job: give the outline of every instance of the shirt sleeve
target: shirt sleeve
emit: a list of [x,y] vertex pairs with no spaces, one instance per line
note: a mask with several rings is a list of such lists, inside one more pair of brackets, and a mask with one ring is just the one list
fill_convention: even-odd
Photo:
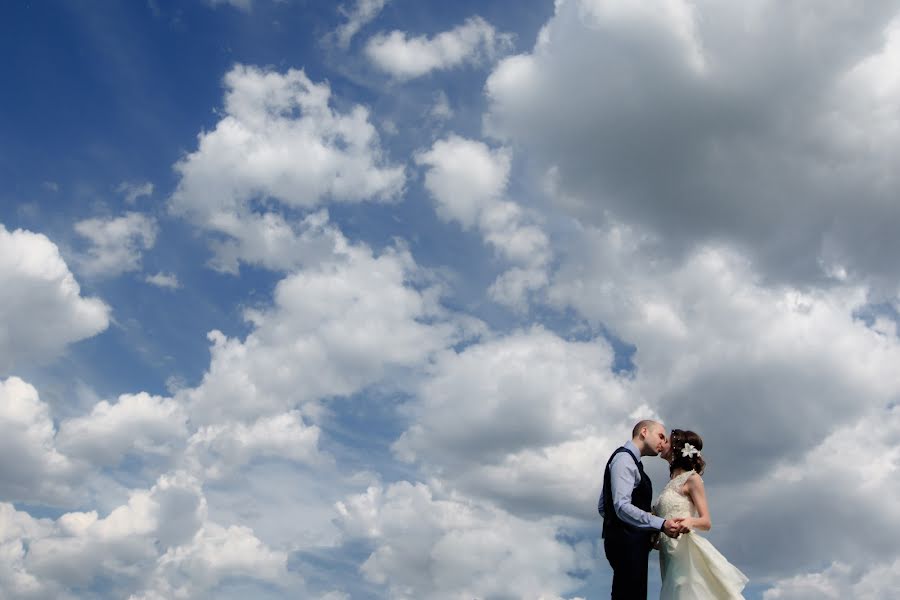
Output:
[[622,522],[640,529],[659,531],[664,523],[664,519],[642,510],[632,504],[631,496],[636,486],[636,482],[640,482],[640,474],[632,456],[627,456],[622,452],[615,457],[610,465],[610,481],[613,506],[616,514]]

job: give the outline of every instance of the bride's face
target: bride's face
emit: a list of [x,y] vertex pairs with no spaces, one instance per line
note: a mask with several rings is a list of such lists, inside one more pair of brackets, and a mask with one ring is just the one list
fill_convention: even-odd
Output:
[[672,462],[672,458],[673,454],[672,450],[671,441],[667,436],[662,452],[660,452],[660,457],[670,463]]

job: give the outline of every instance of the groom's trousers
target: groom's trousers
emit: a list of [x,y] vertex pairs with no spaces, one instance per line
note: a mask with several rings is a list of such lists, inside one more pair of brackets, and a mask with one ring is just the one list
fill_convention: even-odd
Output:
[[612,592],[611,596],[612,600],[645,600],[647,596],[648,564],[650,549],[650,541],[647,532],[618,530],[609,532],[604,541],[604,550],[613,571]]

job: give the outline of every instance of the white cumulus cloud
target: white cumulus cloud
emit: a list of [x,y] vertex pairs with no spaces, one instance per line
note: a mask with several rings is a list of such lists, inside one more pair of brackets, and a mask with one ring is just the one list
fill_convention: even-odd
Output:
[[26,512],[17,510],[13,505],[7,502],[0,502],[0,552],[4,558],[0,565],[0,593],[7,597],[34,600],[49,600],[57,598],[72,598],[60,586],[37,576],[26,569],[25,562],[28,551],[28,544],[33,540],[45,537],[52,531],[52,522],[48,519],[36,519]]
[[751,258],[767,276],[784,281],[821,282],[839,275],[877,283],[885,297],[896,297],[900,273],[895,257],[900,247],[895,231],[900,223],[900,204],[888,200],[900,192],[894,158],[900,151],[900,89],[895,78],[900,52],[897,6],[876,2],[863,11],[849,5],[783,7],[764,0],[744,1],[737,10],[715,2],[562,0],[541,31],[532,51],[503,59],[485,83],[488,102],[487,129],[557,175],[563,194],[555,196],[550,205],[584,222],[602,226],[610,220],[641,226],[660,238],[666,254],[688,252],[707,243],[730,243]]
[[404,80],[420,77],[436,70],[443,70],[494,58],[512,45],[510,34],[498,33],[493,26],[480,17],[472,17],[458,27],[431,37],[424,36],[410,37],[403,31],[376,34],[367,43],[365,51],[369,59],[375,66],[398,79]]
[[216,479],[247,464],[255,457],[267,457],[313,464],[322,461],[318,446],[320,431],[317,426],[305,424],[299,411],[291,411],[282,414],[261,418],[249,425],[238,422],[229,422],[201,427],[190,438],[186,456],[188,465],[205,479]]
[[60,426],[57,442],[61,449],[71,456],[85,459],[99,465],[115,465],[129,453],[139,456],[157,455],[166,456],[173,454],[176,445],[187,437],[187,417],[182,407],[172,399],[142,393],[136,394],[123,394],[114,405],[104,400],[96,404],[89,414],[64,421]]
[[287,572],[287,555],[265,545],[246,526],[224,526],[209,519],[206,500],[198,481],[183,473],[162,475],[150,489],[132,489],[127,501],[102,516],[96,510],[65,513],[55,520],[36,519],[6,503],[0,504],[0,545],[7,559],[0,571],[0,596],[42,598],[71,597],[71,592],[90,588],[102,579],[118,597],[147,598],[189,598],[207,596],[226,578],[236,576],[271,585],[295,585],[299,582]]
[[152,275],[148,275],[145,279],[146,282],[152,285],[168,289],[178,289],[182,286],[176,275],[172,273],[159,272]]
[[78,262],[81,272],[89,276],[100,277],[113,277],[126,272],[140,270],[143,251],[152,248],[155,244],[159,228],[154,218],[135,212],[130,212],[120,217],[85,219],[74,224],[75,231],[89,242],[89,246],[83,255],[79,256]]
[[417,277],[418,268],[404,249],[389,249],[378,256],[365,246],[346,246],[335,259],[296,272],[279,282],[274,292],[274,304],[270,309],[246,311],[246,317],[255,328],[244,340],[229,338],[216,330],[209,335],[213,343],[211,364],[200,386],[183,394],[197,423],[214,423],[225,417],[254,421],[262,415],[272,415],[328,397],[351,394],[382,379],[390,370],[416,367],[461,336],[460,325],[447,316],[437,301],[438,287],[418,289],[407,283]]
[[763,594],[763,600],[840,600],[844,598],[852,598],[862,600],[890,600],[900,588],[900,559],[891,563],[881,563],[864,572],[843,563],[837,562],[823,570],[794,576],[780,580]]
[[578,587],[580,581],[566,574],[585,567],[592,561],[589,543],[574,547],[557,538],[558,524],[550,520],[531,521],[520,519],[491,506],[444,495],[421,483],[398,482],[385,487],[375,486],[338,504],[339,522],[349,539],[360,538],[370,540],[375,549],[362,565],[362,572],[369,580],[387,585],[391,598],[450,598],[510,597],[535,600],[541,598],[559,598],[561,594]]
[[496,301],[518,308],[523,306],[528,292],[539,289],[547,283],[546,266],[550,257],[549,239],[535,221],[523,208],[505,197],[512,161],[511,152],[505,148],[492,149],[482,142],[453,136],[435,142],[431,149],[417,153],[415,158],[417,163],[426,167],[425,186],[435,201],[438,214],[445,220],[458,222],[464,229],[476,228],[487,242],[505,259],[513,263],[514,267],[500,276],[489,291]]
[[40,399],[36,389],[31,385],[17,377],[0,380],[0,496],[8,501],[41,502],[57,505],[69,496],[73,477],[77,474],[75,465],[56,448],[56,430],[47,405]]
[[0,373],[7,372],[14,366],[29,361],[45,361],[54,357],[72,343],[95,335],[108,328],[110,308],[99,299],[82,297],[79,285],[63,260],[56,245],[43,235],[23,230],[9,231],[0,223],[0,324]]
[[596,512],[597,481],[585,480],[586,474],[601,472],[605,459],[632,425],[630,415],[637,410],[647,417],[654,416],[648,407],[641,408],[640,398],[628,380],[612,374],[613,350],[602,340],[571,343],[540,327],[468,346],[463,352],[442,354],[418,393],[419,401],[409,408],[412,424],[393,446],[399,458],[420,462],[422,470],[437,476],[470,494],[481,495],[523,514],[561,514],[590,519]]
[[309,210],[330,202],[393,201],[405,185],[404,167],[386,164],[375,127],[369,121],[369,110],[358,104],[342,112],[331,107],[331,91],[327,83],[315,84],[300,70],[291,69],[281,73],[238,64],[225,77],[226,88],[224,114],[213,130],[198,135],[198,148],[174,165],[181,178],[169,201],[170,211],[219,236],[214,263],[224,270],[235,270],[238,259],[277,268],[296,263],[290,252],[317,244],[304,234],[319,223],[296,223],[281,213],[286,210]]
[[163,600],[171,598],[189,598],[200,597],[215,589],[220,582],[232,578],[248,578],[259,582],[276,585],[286,583],[291,579],[287,571],[287,553],[270,549],[257,538],[249,528],[240,526],[223,527],[214,523],[207,523],[194,537],[189,544],[170,548],[159,560],[149,589],[131,596],[130,600]]

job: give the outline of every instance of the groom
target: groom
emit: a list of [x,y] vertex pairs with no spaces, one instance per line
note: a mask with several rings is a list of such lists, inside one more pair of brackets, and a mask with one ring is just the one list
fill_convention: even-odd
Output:
[[655,456],[666,451],[669,443],[664,427],[656,421],[644,420],[635,425],[632,432],[632,439],[613,452],[605,468],[602,492],[598,506],[603,522],[602,532],[605,552],[613,571],[612,600],[624,600],[647,599],[648,560],[652,534],[660,531],[673,538],[678,536],[681,531],[680,523],[675,520],[665,520],[650,513],[652,498],[652,483],[644,472],[640,457],[645,456]]

